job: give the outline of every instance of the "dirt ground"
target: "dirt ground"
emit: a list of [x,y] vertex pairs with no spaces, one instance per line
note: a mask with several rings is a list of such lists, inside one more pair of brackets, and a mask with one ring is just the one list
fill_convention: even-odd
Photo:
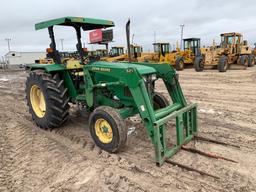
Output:
[[[41,130],[34,125],[27,110],[24,92],[24,84],[27,74],[23,71],[0,71],[0,191],[41,191],[45,192],[52,191],[78,191],[99,192],[118,191],[123,192],[162,191],[178,191],[182,192],[189,191],[207,192],[219,191],[251,192],[256,190],[256,67],[245,70],[236,70],[220,73],[215,70],[209,70],[197,74],[192,68],[179,72],[180,81],[187,100],[198,103],[199,129],[199,136],[226,143],[227,145],[197,140],[190,141],[189,146],[208,153],[213,153],[237,161],[237,163],[221,159],[216,159],[182,150],[175,155],[172,160],[219,177],[219,179],[166,163],[161,167],[155,167],[153,147],[150,142],[143,127],[139,121],[131,120],[127,121],[127,126],[136,128],[130,131],[126,148],[120,154],[108,154],[95,146],[89,134],[87,120],[89,114],[80,114],[76,108],[72,108],[70,121],[63,127],[50,131]],[[158,91],[166,93],[162,88],[162,84],[158,84]]]

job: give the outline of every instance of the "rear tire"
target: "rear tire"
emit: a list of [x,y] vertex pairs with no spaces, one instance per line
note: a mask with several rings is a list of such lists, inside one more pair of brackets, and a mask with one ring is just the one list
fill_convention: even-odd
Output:
[[184,69],[184,61],[183,57],[178,57],[175,62],[176,70],[180,71]]
[[226,72],[227,68],[228,68],[228,60],[227,56],[223,55],[222,55],[219,60],[218,68],[219,72]]
[[[26,95],[27,103],[29,110],[29,112],[32,116],[33,121],[42,129],[54,128],[59,127],[67,121],[69,117],[69,99],[68,95],[67,90],[64,86],[64,81],[60,79],[59,74],[52,75],[46,73],[42,70],[36,70],[31,72],[30,72],[29,76],[26,82]],[[36,88],[36,92],[40,92],[41,96],[43,102],[39,101],[38,103],[38,95],[33,93]],[[40,110],[42,104],[44,106],[42,110]]]
[[153,98],[153,106],[154,110],[156,110],[167,107],[169,104],[169,103],[165,96],[164,96],[160,93],[158,93],[156,92]]
[[248,56],[248,67],[253,67],[255,64],[255,56],[251,54],[251,55]]
[[239,62],[240,64],[246,66],[244,67],[248,67],[249,61],[249,57],[246,55],[241,55],[239,59]]
[[202,72],[204,69],[203,58],[201,57],[196,57],[194,63],[195,70],[198,72]]
[[116,109],[106,106],[101,106],[97,108],[96,108],[92,114],[90,115],[89,122],[89,127],[91,135],[96,145],[103,150],[108,151],[106,152],[114,153],[120,151],[125,145],[127,138],[127,129],[124,121]]

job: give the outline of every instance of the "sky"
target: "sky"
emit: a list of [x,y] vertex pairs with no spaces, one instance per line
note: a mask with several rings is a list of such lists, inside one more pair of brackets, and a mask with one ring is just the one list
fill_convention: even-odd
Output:
[[[49,38],[47,29],[35,31],[34,27],[35,23],[51,19],[67,16],[74,16],[95,18],[111,20],[115,22],[114,33],[114,42],[109,46],[126,46],[125,27],[126,23],[129,17],[131,21],[131,34],[134,34],[134,43],[142,45],[144,50],[148,51],[153,49],[152,44],[154,41],[154,32],[157,41],[162,42],[169,42],[173,45],[180,41],[181,28],[180,25],[184,23],[184,38],[191,37],[200,37],[202,45],[208,46],[212,44],[214,38],[217,44],[221,41],[219,34],[225,32],[240,32],[252,47],[256,41],[256,0],[181,0],[177,1],[169,0],[155,0],[153,1],[145,0],[56,0],[1,0],[0,23],[0,57],[8,52],[8,48],[6,39],[10,37],[11,51],[45,51],[49,44]],[[60,39],[64,39],[64,50],[70,51],[75,50],[76,39],[75,32],[72,28],[62,27],[56,27],[56,38],[57,48],[61,51],[61,46]],[[88,32],[83,32],[82,39],[88,49],[105,48],[97,45],[88,45]]]

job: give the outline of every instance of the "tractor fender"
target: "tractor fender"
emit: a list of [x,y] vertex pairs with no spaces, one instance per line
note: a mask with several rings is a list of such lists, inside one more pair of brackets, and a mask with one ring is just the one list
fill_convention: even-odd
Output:
[[60,64],[30,64],[32,65],[27,65],[26,68],[27,71],[31,71],[38,70],[38,69],[43,70],[47,73],[61,73],[63,74],[63,78],[65,86],[68,90],[69,98],[70,96],[71,100],[75,100],[75,99],[77,96],[77,92],[73,82],[69,74],[64,65]]
[[26,70],[31,71],[39,69],[41,69],[47,72],[48,73],[59,71],[64,71],[67,69],[61,64],[29,64],[31,65],[26,65]]

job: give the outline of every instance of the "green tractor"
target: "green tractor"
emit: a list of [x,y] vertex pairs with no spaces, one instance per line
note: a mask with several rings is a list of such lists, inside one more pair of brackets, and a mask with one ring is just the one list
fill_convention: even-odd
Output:
[[[161,65],[157,64],[126,62],[108,62],[91,60],[86,57],[82,49],[81,36],[81,28],[85,31],[103,28],[114,27],[114,22],[106,20],[76,17],[65,17],[39,23],[35,25],[36,30],[48,28],[49,34],[51,41],[50,47],[53,52],[54,64],[33,64],[27,67],[29,74],[26,83],[26,91],[27,103],[34,122],[42,129],[51,129],[59,127],[65,123],[69,117],[69,103],[79,104],[85,107],[90,114],[89,121],[89,128],[91,136],[98,147],[110,153],[115,153],[121,150],[125,145],[127,137],[127,128],[125,122],[126,118],[139,114],[146,129],[148,135],[155,148],[155,161],[159,166],[163,164],[166,159],[174,155],[181,147],[185,143],[189,142],[197,132],[197,104],[188,104],[183,94],[178,80],[178,76],[172,66],[165,64]],[[75,28],[77,39],[77,50],[80,57],[80,65],[73,65],[73,67],[68,67],[66,63],[61,63],[59,53],[56,49],[56,45],[53,28],[56,25],[66,26]],[[175,144],[171,146],[167,142],[167,122],[172,119],[176,122],[176,140]],[[162,79],[172,101],[171,103],[161,94],[155,91],[155,83],[160,79]],[[127,43],[129,48],[129,35],[128,38]],[[127,27],[128,34],[130,34]]]

